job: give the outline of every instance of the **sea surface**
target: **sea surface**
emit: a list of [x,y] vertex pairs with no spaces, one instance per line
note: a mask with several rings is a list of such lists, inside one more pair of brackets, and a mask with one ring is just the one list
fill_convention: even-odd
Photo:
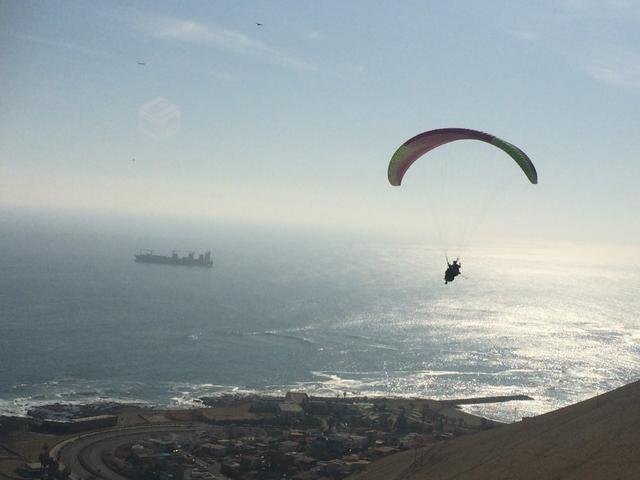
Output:
[[[235,392],[281,393],[294,388],[317,394],[421,396],[440,399],[494,395],[527,394],[535,400],[467,407],[469,411],[505,421],[553,410],[640,378],[640,256],[635,249],[527,242],[472,248],[462,259],[464,277],[445,287],[442,280],[444,265],[443,251],[420,241],[375,240],[364,235],[331,234],[261,226],[222,225],[162,219],[143,220],[10,211],[0,215],[0,414],[24,414],[30,406],[59,402],[117,401],[177,407],[193,405],[196,398]],[[172,249],[213,250],[214,268],[206,269],[136,264],[132,256],[142,247],[169,254]]]

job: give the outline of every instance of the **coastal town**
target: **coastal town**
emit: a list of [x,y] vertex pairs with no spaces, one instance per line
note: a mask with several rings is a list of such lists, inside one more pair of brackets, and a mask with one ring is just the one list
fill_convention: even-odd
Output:
[[[5,417],[0,418],[1,443],[6,453],[16,453],[15,462],[2,461],[0,473],[9,478],[69,479],[157,479],[166,480],[209,479],[291,479],[296,480],[343,479],[366,468],[370,463],[397,452],[412,450],[495,427],[500,424],[463,412],[458,404],[521,400],[529,399],[523,396],[441,401],[422,399],[349,397],[346,393],[332,397],[312,397],[303,392],[289,391],[284,397],[235,395],[201,399],[201,407],[187,410],[161,410],[114,404],[84,406],[56,405],[32,410],[27,418]],[[18,453],[16,444],[24,446],[31,435],[31,455]]]

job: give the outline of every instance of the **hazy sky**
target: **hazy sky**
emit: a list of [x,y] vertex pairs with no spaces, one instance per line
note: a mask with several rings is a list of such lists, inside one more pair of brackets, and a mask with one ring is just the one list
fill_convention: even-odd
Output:
[[[421,165],[400,189],[387,185],[386,165],[397,146],[420,131],[444,127],[467,127],[491,132],[525,149],[538,168],[540,183],[534,188],[502,153],[478,142],[447,146],[434,157],[456,165],[461,156],[504,167],[509,190],[493,210],[498,221],[495,232],[547,238],[636,241],[640,233],[638,180],[640,176],[640,3],[632,0],[395,2],[339,1],[238,2],[234,1],[154,2],[0,2],[0,204],[6,207],[65,208],[116,212],[167,213],[217,218],[403,232],[429,227],[420,191],[434,177]],[[180,130],[165,139],[152,138],[139,130],[139,108],[161,95],[180,111]],[[462,203],[476,204],[477,192],[465,182],[451,192]],[[495,171],[479,169],[473,181],[482,185],[493,180]]]

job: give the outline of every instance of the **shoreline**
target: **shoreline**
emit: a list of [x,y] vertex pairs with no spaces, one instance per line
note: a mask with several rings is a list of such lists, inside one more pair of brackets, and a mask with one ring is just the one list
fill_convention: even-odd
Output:
[[[70,411],[76,409],[82,410],[107,406],[126,406],[142,408],[168,410],[185,410],[204,407],[206,401],[214,403],[231,399],[272,398],[282,398],[287,391],[308,391],[296,385],[271,389],[257,389],[232,387],[212,394],[202,395],[195,395],[187,399],[173,398],[157,401],[138,398],[129,398],[125,395],[121,396],[83,395],[79,394],[77,399],[61,399],[55,398],[45,399],[34,397],[0,398],[0,417],[30,417],[30,411],[45,410],[50,407],[67,406]],[[377,393],[365,395],[355,391],[347,391],[347,399],[359,398],[364,399],[380,399],[385,398],[403,400],[429,400],[460,405],[479,405],[489,403],[501,403],[512,400],[534,400],[530,397],[522,394],[506,395],[497,395],[456,398],[439,398],[423,397],[412,395]],[[332,399],[338,394],[321,393],[308,393],[310,397]],[[344,391],[340,391],[340,399],[344,395]]]
[[[609,466],[618,452],[617,438],[637,438],[637,416],[620,415],[637,402],[640,381],[549,412],[510,423],[495,422],[463,411],[461,405],[533,400],[523,395],[493,396],[437,400],[413,397],[310,396],[301,391],[289,391],[286,396],[237,394],[200,399],[202,405],[196,408],[166,409],[112,403],[92,404],[82,406],[58,404],[33,412],[29,418],[15,417],[14,429],[0,428],[0,478],[15,478],[15,472],[35,468],[44,448],[56,469],[67,470],[83,478],[101,471],[97,478],[112,478],[110,472],[136,478],[136,464],[128,460],[137,454],[160,469],[170,456],[172,465],[207,469],[230,474],[230,478],[254,478],[261,461],[273,447],[282,453],[280,467],[303,478],[324,478],[327,474],[336,479],[387,480],[401,474],[416,479],[428,471],[451,472],[479,468],[487,470],[486,478],[507,478],[493,473],[504,467],[503,455],[512,455],[521,472],[536,472],[530,464],[532,447],[539,455],[550,455],[551,461],[543,467],[551,471],[565,471],[567,465],[590,463]],[[573,440],[603,435],[601,441],[591,444],[593,452],[583,454],[571,447]],[[58,419],[64,411],[68,421],[46,420],[51,411]],[[79,426],[77,430],[59,431],[59,426]],[[620,470],[625,472],[633,470],[631,465],[621,465]],[[599,445],[610,446],[604,454]],[[498,460],[486,462],[491,454]],[[577,458],[568,460],[567,451]]]
[[[466,435],[503,425],[498,422],[465,412],[455,402],[468,402],[472,399],[435,400],[424,398],[348,396],[310,396],[301,391],[290,391],[286,395],[232,394],[200,398],[198,406],[187,408],[164,408],[109,402],[96,402],[85,404],[54,403],[31,408],[26,416],[0,416],[0,448],[7,454],[0,459],[0,477],[10,475],[18,468],[38,461],[44,443],[50,448],[90,436],[118,435],[122,432],[133,429],[199,425],[208,428],[238,425],[243,428],[291,429],[307,424],[329,432],[333,430],[331,417],[340,418],[344,415],[355,415],[359,424],[370,424],[369,428],[382,432],[389,428],[378,422],[380,415],[395,419],[391,423],[407,425],[406,431],[420,431],[430,441],[446,441],[458,435]],[[477,402],[505,402],[524,399],[524,396],[478,397]],[[383,455],[409,448],[401,444],[381,444]],[[395,434],[396,441],[402,442],[400,434]],[[60,453],[62,447],[51,450]]]
[[[207,396],[194,399],[191,406],[178,405],[174,406],[161,405],[139,402],[123,402],[110,400],[86,402],[81,401],[57,402],[45,403],[28,407],[25,413],[21,415],[0,413],[0,426],[2,419],[12,419],[19,422],[21,418],[27,423],[41,420],[66,421],[84,417],[117,414],[126,410],[138,410],[142,412],[172,412],[191,411],[226,406],[254,401],[283,401],[286,396],[275,394],[241,393],[224,393],[218,396]],[[415,402],[427,402],[445,407],[458,407],[464,405],[477,405],[493,403],[503,403],[513,401],[529,401],[534,399],[525,394],[496,396],[470,397],[442,400],[422,397],[388,396],[376,396],[345,395],[339,396],[308,395],[310,399],[315,400],[349,404],[369,402],[373,403],[388,402],[392,403]],[[471,417],[486,418],[479,415],[468,413]],[[496,420],[486,419],[498,423],[505,423]]]

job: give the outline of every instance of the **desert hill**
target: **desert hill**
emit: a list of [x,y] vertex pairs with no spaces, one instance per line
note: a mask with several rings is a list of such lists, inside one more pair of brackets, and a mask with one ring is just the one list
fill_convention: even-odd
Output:
[[460,437],[445,443],[438,443],[419,452],[414,463],[415,452],[409,451],[388,457],[372,464],[365,471],[349,478],[355,480],[382,480],[405,479],[409,480],[522,479],[566,479],[587,480],[640,479],[640,380],[609,392],[552,412],[470,436]]

